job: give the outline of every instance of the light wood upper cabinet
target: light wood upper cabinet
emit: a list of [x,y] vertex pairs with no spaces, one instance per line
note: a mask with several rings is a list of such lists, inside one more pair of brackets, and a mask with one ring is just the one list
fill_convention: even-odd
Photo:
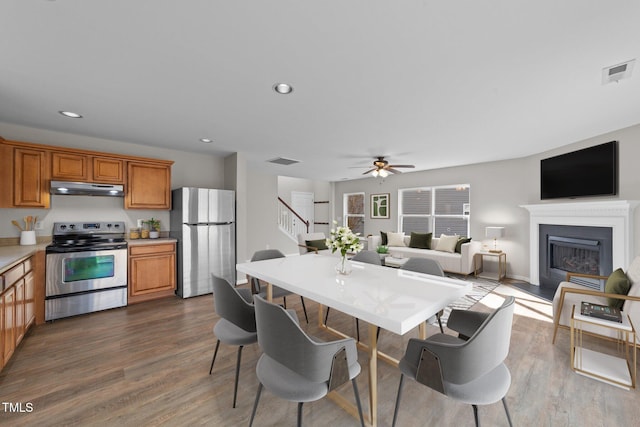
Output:
[[51,178],[55,180],[76,181],[85,181],[89,180],[89,157],[85,155],[54,151],[51,154]]
[[171,206],[171,168],[173,161],[122,155],[15,141],[6,140],[0,137],[0,183],[0,208],[50,208],[49,186],[51,180],[88,182],[111,184],[124,184],[125,188],[124,209],[156,209],[169,210]]
[[124,161],[119,159],[106,158],[100,157],[93,157],[92,179],[96,182],[103,183],[124,184]]
[[125,209],[171,209],[171,170],[170,165],[128,162],[127,169],[127,187],[125,197]]
[[16,147],[13,153],[13,207],[49,208],[50,198],[47,186],[46,175],[47,170],[46,165],[46,151]]
[[55,180],[88,182],[120,184],[124,184],[124,160],[115,158],[101,157],[65,152],[59,152],[53,151],[51,154],[51,179]]

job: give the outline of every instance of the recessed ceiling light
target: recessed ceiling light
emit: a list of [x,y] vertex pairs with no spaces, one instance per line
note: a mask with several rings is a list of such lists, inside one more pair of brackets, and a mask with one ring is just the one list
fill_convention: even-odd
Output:
[[66,117],[71,118],[81,118],[84,117],[80,114],[74,112],[66,111],[59,111],[60,114]]
[[275,91],[280,94],[289,94],[293,91],[293,87],[288,84],[284,83],[276,83],[273,87],[274,91]]
[[204,143],[212,143],[213,141],[212,139],[206,138],[200,138],[199,140]]

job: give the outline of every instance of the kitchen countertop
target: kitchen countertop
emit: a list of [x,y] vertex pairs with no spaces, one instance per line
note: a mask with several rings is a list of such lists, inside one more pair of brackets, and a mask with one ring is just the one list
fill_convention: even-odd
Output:
[[0,246],[0,274],[19,262],[30,256],[35,254],[39,250],[45,250],[47,244],[25,245]]

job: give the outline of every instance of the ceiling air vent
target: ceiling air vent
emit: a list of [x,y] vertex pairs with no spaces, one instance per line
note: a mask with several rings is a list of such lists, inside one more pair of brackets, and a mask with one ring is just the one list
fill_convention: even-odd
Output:
[[290,159],[286,158],[279,157],[266,161],[268,162],[276,164],[285,165],[289,165],[294,164],[300,162],[297,160]]
[[602,72],[602,83],[603,85],[614,82],[631,77],[631,75],[635,61],[635,59],[629,61],[609,67],[605,67]]

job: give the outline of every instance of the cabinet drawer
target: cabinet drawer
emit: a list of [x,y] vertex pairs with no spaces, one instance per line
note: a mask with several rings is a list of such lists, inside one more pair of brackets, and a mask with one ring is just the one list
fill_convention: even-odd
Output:
[[141,245],[135,245],[129,247],[130,255],[132,256],[141,255],[154,254],[168,252],[173,252],[175,249],[175,243],[165,243],[167,244]]
[[23,277],[25,272],[24,267],[24,263],[20,263],[14,267],[3,274],[4,278],[4,287],[7,288],[11,286],[16,282],[22,277]]
[[23,262],[24,268],[24,272],[25,274],[33,270],[33,258],[31,257],[29,258]]

